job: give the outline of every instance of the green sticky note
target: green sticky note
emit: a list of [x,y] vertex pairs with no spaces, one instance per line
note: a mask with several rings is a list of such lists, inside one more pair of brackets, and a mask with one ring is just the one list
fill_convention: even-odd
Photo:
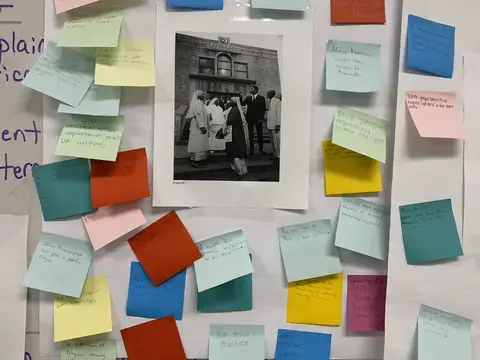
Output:
[[446,259],[457,257],[463,255],[463,252],[458,233],[452,208],[451,199],[441,200],[400,206],[400,214],[402,231],[407,263],[413,264]]
[[355,110],[341,107],[336,112],[334,116],[332,142],[337,145],[364,155],[379,161],[385,163],[386,159],[386,145],[388,126],[387,121]]
[[[244,311],[252,309],[252,274],[249,274],[226,283],[202,292],[197,293],[197,310],[200,312],[221,312]],[[252,259],[252,255],[250,253],[250,259]]]
[[316,221],[277,228],[277,230],[282,256],[288,282],[304,280],[338,273],[342,271],[340,261],[334,244],[334,240],[330,220],[320,220]]
[[70,19],[66,20],[59,36],[58,47],[117,47],[123,18],[123,14],[121,10],[110,10],[90,8],[91,9],[81,8],[73,11]]
[[294,11],[306,11],[308,8],[308,0],[252,0],[251,3],[252,8],[269,9],[283,10]]
[[61,360],[116,360],[116,340],[111,339],[101,340],[89,339],[84,338],[80,339],[63,341],[61,347]]
[[417,322],[418,340],[418,360],[472,360],[471,330],[472,320],[464,317],[421,304]]
[[335,241],[336,246],[342,248],[369,256],[381,260],[387,260],[388,255],[389,223],[390,216],[388,207],[357,198],[349,197],[342,199],[340,206]]
[[382,87],[382,71],[380,45],[375,44],[351,42],[329,40],[326,49],[326,84],[327,90],[331,90],[364,93],[380,91]]
[[95,116],[118,116],[119,112],[121,92],[122,87],[117,87],[103,86],[92,84],[85,96],[82,100],[78,107],[73,107],[66,104],[60,104],[58,110],[59,113],[77,114]]
[[115,161],[117,156],[124,129],[124,116],[107,117],[72,115],[65,125],[62,131],[55,151],[55,155],[59,155],[110,161]]
[[265,350],[264,325],[210,325],[209,360],[265,360]]

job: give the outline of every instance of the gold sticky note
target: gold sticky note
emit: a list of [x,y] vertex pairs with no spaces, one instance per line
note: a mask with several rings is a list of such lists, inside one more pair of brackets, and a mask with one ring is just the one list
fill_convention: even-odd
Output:
[[108,281],[106,276],[102,275],[95,278],[87,277],[80,299],[54,294],[54,341],[56,342],[109,332],[112,331],[112,322],[110,296]]
[[289,283],[288,286],[287,311],[287,323],[293,323],[337,326],[341,325],[342,311],[343,272],[337,274]]
[[326,195],[334,195],[358,193],[363,193],[378,192],[382,191],[382,182],[380,168],[380,163],[376,160],[334,144],[329,140],[322,142],[323,147],[325,182],[325,191]]

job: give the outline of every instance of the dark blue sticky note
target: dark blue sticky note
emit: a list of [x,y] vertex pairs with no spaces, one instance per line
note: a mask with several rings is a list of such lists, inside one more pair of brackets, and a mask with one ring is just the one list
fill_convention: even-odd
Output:
[[44,221],[55,220],[71,216],[84,214],[93,211],[91,200],[90,175],[89,164],[88,159],[77,158],[48,164],[32,168],[32,173],[41,205]]
[[181,271],[156,287],[150,280],[139,262],[131,262],[130,277],[127,304],[127,316],[132,316],[148,318],[159,318],[174,314],[175,320],[182,320],[186,277],[186,270]]
[[279,329],[278,332],[275,356],[275,360],[329,360],[330,358],[331,342],[332,334],[318,333],[303,331]]
[[220,10],[224,9],[223,8],[223,0],[167,0],[167,6],[172,7],[194,8],[197,9]]
[[407,43],[407,67],[411,69],[419,70],[443,77],[451,78],[453,74],[455,46],[455,27],[439,23],[413,15],[408,15]]

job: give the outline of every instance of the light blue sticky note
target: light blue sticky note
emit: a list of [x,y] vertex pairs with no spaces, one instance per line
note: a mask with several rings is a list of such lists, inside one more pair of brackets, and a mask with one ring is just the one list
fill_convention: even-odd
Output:
[[251,0],[251,4],[252,8],[269,9],[283,10],[296,11],[304,11],[308,9],[309,0]]
[[275,354],[275,360],[330,360],[331,340],[332,338],[332,334],[319,333],[304,331],[291,330],[283,329],[279,329],[277,339]]
[[342,199],[340,206],[335,241],[336,246],[369,256],[381,260],[387,260],[388,253],[389,220],[390,216],[388,207],[354,197],[348,197]]
[[59,113],[77,114],[95,116],[118,116],[119,112],[121,92],[122,87],[117,87],[103,86],[92,84],[85,96],[80,103],[78,107],[74,107],[61,103],[58,108]]
[[79,52],[66,48],[59,48],[55,42],[49,41],[45,47],[44,51],[26,77],[21,83],[26,86],[74,107],[78,106],[88,90],[94,79],[95,60],[85,56]]
[[186,274],[186,270],[181,271],[158,286],[156,286],[152,283],[139,262],[131,262],[130,273],[130,278],[127,303],[127,316],[132,316],[156,319],[170,315],[174,315],[176,320],[182,320],[185,289]]
[[242,230],[235,231],[210,238],[196,244],[203,256],[194,263],[195,272],[197,281],[198,293],[225,283],[245,275],[253,273],[253,269],[249,254],[245,237]]
[[209,360],[265,360],[265,338],[263,325],[210,325]]
[[284,265],[288,282],[303,280],[332,274],[336,274],[342,271],[340,261],[334,244],[334,240],[330,220],[320,220],[311,222],[299,224],[277,228],[278,236]]
[[23,286],[40,290],[77,298],[81,295],[84,283],[92,260],[93,250],[91,242],[42,232],[23,283]]
[[407,42],[407,67],[411,69],[418,70],[443,77],[452,78],[454,66],[455,42],[455,28],[456,27],[436,22],[414,15],[408,15]]
[[380,45],[375,44],[329,40],[326,47],[326,86],[327,90],[345,91],[349,92],[366,93],[380,91],[382,88],[382,76],[381,49]]
[[472,360],[471,330],[472,320],[444,311],[421,304],[417,322],[418,340],[418,360]]
[[198,9],[219,10],[223,9],[223,0],[167,0],[167,6],[172,7],[193,8]]

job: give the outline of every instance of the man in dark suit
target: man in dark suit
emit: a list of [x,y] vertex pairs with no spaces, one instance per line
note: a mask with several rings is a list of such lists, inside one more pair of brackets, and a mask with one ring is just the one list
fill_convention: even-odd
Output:
[[259,87],[255,85],[251,85],[249,90],[251,95],[247,96],[244,101],[242,98],[241,105],[243,106],[247,105],[246,121],[247,121],[249,133],[250,151],[250,155],[254,154],[254,139],[253,135],[254,129],[256,129],[259,148],[260,153],[264,153],[263,146],[263,122],[266,110],[266,101],[264,97],[258,94]]

